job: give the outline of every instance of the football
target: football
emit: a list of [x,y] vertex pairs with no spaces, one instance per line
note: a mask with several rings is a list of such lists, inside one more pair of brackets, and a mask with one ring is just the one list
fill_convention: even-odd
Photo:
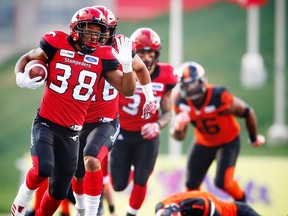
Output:
[[43,79],[46,80],[48,73],[48,68],[45,62],[41,60],[31,60],[33,61],[29,61],[26,65],[24,69],[29,71],[29,75],[31,79],[35,77],[41,76],[43,78],[38,81],[39,82],[43,80]]

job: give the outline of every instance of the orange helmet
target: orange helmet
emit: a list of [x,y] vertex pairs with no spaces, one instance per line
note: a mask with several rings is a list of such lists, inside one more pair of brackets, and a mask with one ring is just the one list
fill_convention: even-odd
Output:
[[203,67],[199,64],[195,62],[186,62],[182,64],[181,64],[179,68],[177,69],[177,73],[180,78],[180,82],[181,90],[180,92],[182,97],[187,97],[192,100],[195,100],[202,96],[206,89],[206,85],[205,87],[206,80],[204,76],[205,75],[205,71]]

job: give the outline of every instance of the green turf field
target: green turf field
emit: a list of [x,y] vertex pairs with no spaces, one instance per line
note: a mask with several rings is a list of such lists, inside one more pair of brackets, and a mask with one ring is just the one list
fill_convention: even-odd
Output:
[[[240,81],[240,60],[246,50],[246,12],[241,8],[233,4],[223,3],[216,4],[206,9],[185,13],[184,18],[184,61],[194,60],[202,64],[206,69],[208,81],[225,86],[233,93],[245,100],[255,109],[257,116],[259,127],[259,132],[266,135],[268,128],[273,124],[273,104],[274,88],[273,77],[274,50],[273,46],[274,42],[274,1],[269,1],[269,4],[261,9],[261,33],[260,52],[267,68],[268,74],[267,84],[263,87],[258,89],[246,89],[241,86]],[[19,50],[19,54],[9,60],[0,66],[0,112],[1,116],[0,121],[0,168],[1,172],[0,177],[0,212],[8,212],[11,204],[18,189],[20,175],[15,166],[15,160],[23,156],[25,152],[29,151],[30,127],[41,98],[43,88],[35,90],[27,90],[19,88],[15,83],[15,78],[13,69],[17,59],[26,50]],[[168,32],[169,20],[167,15],[150,21],[129,23],[119,20],[118,33],[123,33],[129,36],[136,28],[143,27],[150,27],[157,31],[162,39],[161,61],[168,61]],[[250,148],[246,142],[247,138],[245,127],[242,127],[242,144],[241,155],[251,155],[288,156],[288,144],[277,147],[264,146],[258,149]],[[168,140],[167,129],[163,129],[161,137],[161,154],[166,154]],[[192,136],[191,134],[183,144],[183,155],[187,152]],[[288,103],[286,99],[286,124],[288,123]],[[243,126],[243,122],[240,118],[241,125]],[[286,86],[286,98],[288,91]],[[288,51],[286,42],[286,53]]]

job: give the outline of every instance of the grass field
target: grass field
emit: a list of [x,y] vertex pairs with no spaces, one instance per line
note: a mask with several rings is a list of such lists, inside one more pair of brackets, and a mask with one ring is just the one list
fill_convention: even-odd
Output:
[[[208,81],[225,86],[233,93],[247,101],[256,110],[259,127],[259,133],[266,134],[273,121],[273,105],[274,85],[273,81],[274,57],[273,39],[274,21],[274,12],[273,1],[269,1],[269,4],[262,8],[260,13],[261,17],[260,51],[268,71],[268,78],[265,86],[257,89],[246,89],[241,86],[240,81],[240,60],[246,50],[246,12],[241,8],[233,4],[223,3],[216,4],[206,9],[187,13],[184,16],[184,61],[191,60],[197,61],[205,67],[207,72]],[[17,59],[26,50],[19,50],[18,54],[0,66],[0,112],[1,116],[0,121],[0,168],[1,172],[0,177],[0,212],[8,212],[18,188],[20,174],[17,170],[15,164],[15,160],[23,156],[25,152],[29,151],[30,127],[31,123],[39,104],[43,89],[31,90],[22,89],[16,86],[13,69]],[[168,61],[168,16],[162,16],[154,20],[142,22],[123,22],[119,21],[118,33],[123,33],[129,36],[136,28],[146,26],[155,29],[161,37],[162,41],[161,60]],[[242,127],[241,137],[243,142],[241,151],[241,155],[281,156],[288,157],[288,144],[277,147],[272,147],[266,145],[258,149],[250,148],[246,142],[247,134],[242,120],[240,120]],[[163,129],[161,137],[161,154],[166,154],[168,140],[167,129]],[[190,135],[183,144],[183,155],[188,151],[192,137],[192,129]],[[288,103],[286,99],[286,113],[287,111]],[[288,122],[287,113],[285,122]],[[288,92],[286,87],[286,96]]]
[[[242,154],[237,163],[235,177],[239,182],[245,191],[248,204],[252,207],[262,216],[281,216],[287,215],[288,210],[286,202],[286,197],[288,192],[288,188],[286,186],[288,179],[288,173],[279,173],[279,170],[288,170],[288,157],[277,157],[265,156],[261,157],[255,156],[243,156]],[[142,207],[137,215],[140,216],[149,216],[153,215],[155,205],[162,199],[167,196],[176,192],[184,190],[184,184],[185,168],[187,156],[183,155],[176,160],[175,158],[167,155],[161,154],[158,158],[155,169],[149,181],[149,185],[146,197]],[[232,201],[231,197],[216,188],[212,183],[216,170],[216,165],[214,162],[210,168],[206,177],[203,182],[202,188],[212,193],[217,197],[225,201]],[[115,208],[115,212],[117,216],[125,215],[126,209],[131,191],[132,185],[130,184],[123,192],[114,192]],[[104,200],[104,216],[110,216],[107,206],[108,206],[106,200]],[[74,215],[75,209],[71,203],[70,209],[73,216]],[[59,216],[59,211],[54,214],[55,216]],[[8,216],[8,214],[3,214],[2,216]]]

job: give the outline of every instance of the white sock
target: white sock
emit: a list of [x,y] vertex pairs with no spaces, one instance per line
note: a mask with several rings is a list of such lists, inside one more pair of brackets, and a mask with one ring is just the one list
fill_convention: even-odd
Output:
[[84,194],[76,194],[74,191],[73,194],[75,198],[76,202],[75,207],[78,209],[85,209],[85,198]]
[[136,215],[138,211],[139,210],[132,208],[129,204],[127,207],[127,212],[133,215]]
[[23,206],[25,208],[27,207],[29,203],[32,199],[33,195],[35,191],[36,190],[30,190],[26,185],[26,183],[22,183],[18,191],[17,195],[13,203],[17,205]]
[[101,195],[95,196],[90,196],[86,194],[85,195],[86,207],[85,216],[97,215],[99,206],[100,200]]

